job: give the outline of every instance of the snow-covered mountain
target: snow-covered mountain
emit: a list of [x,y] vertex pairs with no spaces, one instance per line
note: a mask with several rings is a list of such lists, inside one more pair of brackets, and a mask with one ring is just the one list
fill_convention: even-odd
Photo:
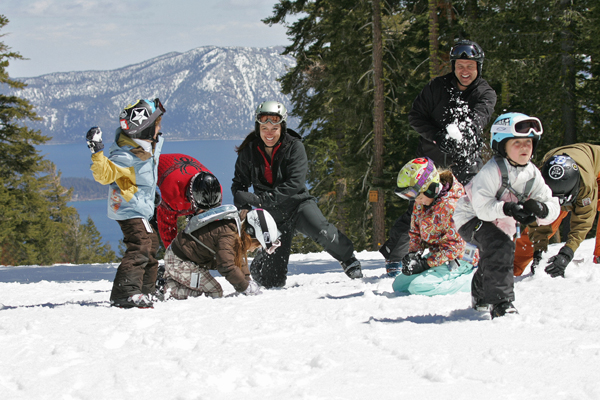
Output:
[[89,71],[54,73],[37,77],[20,79],[28,85],[24,90],[18,92],[2,88],[3,92],[26,98],[35,106],[41,122],[27,122],[28,127],[41,130],[45,134],[53,137],[52,144],[78,142],[90,126],[100,126],[107,135],[118,126],[118,113],[129,103],[140,98],[160,98],[167,111],[163,120],[163,132],[172,140],[217,139],[235,139],[242,138],[253,129],[253,111],[260,102],[266,100],[280,100],[290,109],[289,99],[280,93],[281,87],[277,79],[286,73],[287,68],[296,64],[293,57],[280,55],[284,47],[257,48],[205,46],[183,53],[173,52],[140,63],[109,71]]

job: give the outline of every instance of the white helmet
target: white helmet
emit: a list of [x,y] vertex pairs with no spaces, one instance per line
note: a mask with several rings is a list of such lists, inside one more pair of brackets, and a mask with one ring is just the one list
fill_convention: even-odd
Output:
[[257,239],[265,250],[271,255],[281,244],[279,239],[281,235],[273,218],[266,210],[260,209],[254,209],[249,211],[246,217],[248,223],[245,231],[253,238]]

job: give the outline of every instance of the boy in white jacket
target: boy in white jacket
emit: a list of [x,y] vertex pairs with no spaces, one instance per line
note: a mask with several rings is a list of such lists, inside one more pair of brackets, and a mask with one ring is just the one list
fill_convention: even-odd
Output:
[[454,215],[455,225],[464,240],[479,247],[480,260],[478,268],[473,278],[471,289],[473,307],[479,311],[490,310],[492,318],[518,312],[512,303],[515,299],[514,290],[513,264],[515,248],[512,237],[520,232],[520,224],[527,225],[536,221],[541,225],[549,224],[557,218],[560,210],[559,202],[553,195],[536,166],[530,162],[543,131],[540,120],[520,113],[509,113],[498,116],[491,129],[491,146],[495,154],[465,188],[467,194],[458,201]]

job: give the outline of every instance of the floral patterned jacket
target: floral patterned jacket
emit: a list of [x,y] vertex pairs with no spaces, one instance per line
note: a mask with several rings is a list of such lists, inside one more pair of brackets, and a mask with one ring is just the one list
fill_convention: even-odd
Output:
[[[411,222],[409,252],[417,252],[428,249],[427,262],[430,267],[437,267],[449,261],[462,258],[466,243],[459,234],[454,224],[453,216],[458,199],[465,194],[463,185],[453,175],[453,182],[451,187],[447,183],[443,188],[439,197],[429,206],[415,205],[413,211]],[[478,265],[479,255],[477,251],[472,265]]]

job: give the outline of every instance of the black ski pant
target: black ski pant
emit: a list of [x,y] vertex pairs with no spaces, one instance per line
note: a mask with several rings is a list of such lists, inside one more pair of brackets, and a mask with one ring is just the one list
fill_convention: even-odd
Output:
[[351,259],[354,253],[354,248],[351,240],[325,219],[315,200],[311,198],[302,202],[289,220],[278,222],[278,228],[282,234],[281,239],[281,244],[271,256],[262,250],[255,258],[249,268],[253,279],[263,286],[267,288],[284,286],[286,282],[287,270],[293,237],[296,231],[300,232],[313,240],[323,247],[332,257],[341,262],[345,262]]
[[477,246],[479,250],[480,260],[472,281],[472,295],[475,299],[488,304],[496,304],[506,301],[515,301],[513,268],[515,245],[509,236],[492,223],[473,218],[459,229],[459,233],[464,240]]
[[125,299],[132,295],[143,293],[144,294],[149,294],[154,292],[158,268],[158,262],[155,257],[159,247],[158,234],[153,230],[149,233],[141,217],[127,220],[118,221],[124,236],[123,241],[127,248],[125,253],[119,266],[114,280],[110,300],[116,300]]
[[404,257],[408,252],[410,238],[409,233],[411,225],[412,213],[414,205],[413,201],[409,202],[407,211],[395,221],[389,233],[389,238],[379,250],[386,260],[386,261],[397,262],[401,262]]

